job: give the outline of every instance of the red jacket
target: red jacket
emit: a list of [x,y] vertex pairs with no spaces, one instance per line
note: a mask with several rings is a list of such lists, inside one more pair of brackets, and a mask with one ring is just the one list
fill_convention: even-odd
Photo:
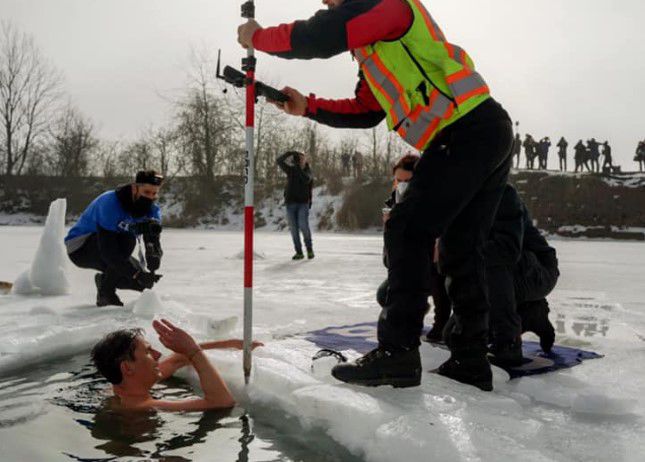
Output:
[[[329,10],[320,10],[310,19],[257,30],[253,37],[253,45],[255,49],[288,59],[301,59],[328,58],[343,52],[384,40],[397,40],[407,32],[413,21],[413,13],[405,0],[345,0],[341,5]],[[335,127],[354,128],[368,128],[378,125],[385,117],[385,113],[371,91],[361,72],[353,98],[334,100],[318,98],[311,93],[308,98],[307,117],[324,124]]]

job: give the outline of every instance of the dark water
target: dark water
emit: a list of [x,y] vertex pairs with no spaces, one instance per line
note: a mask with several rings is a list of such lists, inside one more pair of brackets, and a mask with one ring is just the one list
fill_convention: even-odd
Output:
[[[165,413],[157,412],[115,412],[110,405],[111,395],[109,384],[98,376],[90,365],[86,364],[87,357],[83,356],[19,371],[7,377],[0,377],[0,461],[5,462],[42,461],[137,461],[141,460],[176,461],[355,461],[359,460],[318,430],[302,430],[297,421],[273,410],[254,408],[249,411],[239,408],[224,412]],[[190,386],[178,379],[171,379],[155,387],[154,394],[165,399],[180,399],[192,396]]]

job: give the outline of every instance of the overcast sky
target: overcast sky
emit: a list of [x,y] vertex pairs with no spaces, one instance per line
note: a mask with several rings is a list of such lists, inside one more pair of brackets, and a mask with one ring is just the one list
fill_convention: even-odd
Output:
[[[608,139],[614,147],[614,156],[626,171],[636,167],[632,160],[637,140],[645,138],[645,1],[637,0],[423,0],[449,40],[468,50],[496,99],[506,107],[514,120],[520,121],[519,133],[531,132],[537,139],[549,135],[554,143],[564,134],[572,147],[579,138]],[[65,88],[76,105],[94,120],[104,138],[135,137],[148,127],[160,124],[168,117],[169,105],[160,95],[172,95],[185,86],[191,48],[221,49],[228,64],[238,64],[243,52],[236,42],[236,28],[240,21],[240,1],[219,0],[0,0],[0,19],[12,21],[20,29],[33,35],[42,52],[65,74]],[[307,93],[330,97],[343,97],[353,94],[357,66],[346,53],[327,61],[288,61],[259,55],[257,75],[279,86],[287,84]],[[310,17],[323,3],[312,0],[256,0],[256,19],[264,26]],[[550,166],[556,166],[555,154],[552,147]]]

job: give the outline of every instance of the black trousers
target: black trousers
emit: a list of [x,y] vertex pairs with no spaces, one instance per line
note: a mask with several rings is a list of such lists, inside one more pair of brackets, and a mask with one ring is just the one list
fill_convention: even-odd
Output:
[[[539,259],[533,252],[524,250],[519,263],[512,268],[502,266],[486,268],[489,287],[489,299],[491,304],[490,321],[490,343],[501,344],[514,341],[519,336],[527,331],[532,330],[534,326],[543,324],[543,319],[548,315],[549,309],[546,298],[553,290],[559,277],[557,260]],[[455,321],[451,318],[446,328],[449,332]],[[450,309],[442,311],[450,316]]]
[[101,286],[101,292],[107,294],[114,293],[116,289],[127,289],[131,290],[142,291],[143,289],[139,284],[130,277],[126,277],[113,266],[109,264],[107,259],[103,256],[107,252],[111,252],[111,259],[119,258],[124,261],[128,260],[136,267],[143,269],[138,261],[132,257],[132,253],[136,245],[136,238],[130,234],[120,233],[114,246],[109,249],[102,249],[99,245],[97,233],[90,235],[80,248],[69,254],[70,260],[77,266],[81,268],[94,269],[102,273]]
[[418,347],[429,295],[431,291],[431,250],[437,237],[442,236],[439,251],[440,271],[446,275],[446,287],[455,317],[455,325],[449,337],[453,355],[484,355],[487,347],[489,307],[485,267],[481,251],[490,231],[502,193],[506,184],[511,163],[513,139],[512,126],[508,115],[497,102],[490,99],[449,127],[443,130],[421,157],[402,202],[392,209],[391,215],[385,227],[385,244],[389,260],[387,300],[379,318],[378,329],[379,345],[391,351]]

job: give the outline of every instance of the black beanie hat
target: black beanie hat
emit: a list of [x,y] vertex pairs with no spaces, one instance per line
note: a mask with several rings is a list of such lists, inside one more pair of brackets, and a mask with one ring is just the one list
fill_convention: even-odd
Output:
[[147,184],[154,185],[158,186],[162,184],[164,177],[155,171],[153,170],[149,170],[145,171],[140,171],[136,173],[135,183],[140,184]]

